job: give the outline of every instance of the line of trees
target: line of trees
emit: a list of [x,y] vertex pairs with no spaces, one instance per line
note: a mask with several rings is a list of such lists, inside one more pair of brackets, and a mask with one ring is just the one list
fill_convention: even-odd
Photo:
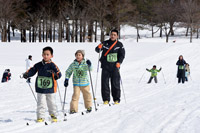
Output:
[[[186,36],[190,35],[190,41],[192,43],[193,33],[197,32],[197,38],[199,37],[200,19],[200,0],[0,0],[0,33],[2,42],[10,42],[12,35],[14,38],[16,28],[21,34],[21,42],[53,42],[57,41],[60,42],[64,41],[71,42],[85,42],[87,38],[88,42],[97,41],[97,28],[99,27],[101,31],[100,41],[103,41],[106,34],[109,34],[109,31],[114,28],[120,30],[120,25],[128,24],[137,28],[137,42],[140,38],[139,32],[147,24],[151,29],[153,38],[155,33],[160,32],[160,38],[164,34],[166,38],[166,42],[168,42],[169,36],[175,35],[174,28],[175,23],[178,23],[182,27],[186,27]],[[160,28],[155,30],[155,27],[159,27]]]

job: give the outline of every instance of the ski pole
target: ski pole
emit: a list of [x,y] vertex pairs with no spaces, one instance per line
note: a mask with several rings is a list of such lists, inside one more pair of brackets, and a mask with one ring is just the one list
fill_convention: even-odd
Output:
[[97,85],[98,79],[99,67],[100,61],[101,49],[100,50],[98,58],[97,72],[96,78],[95,89],[95,94],[94,97],[95,95],[94,99],[96,100],[96,95]]
[[142,75],[139,81],[137,82],[140,83],[142,79],[143,78],[145,73],[147,72],[145,71]]
[[28,84],[33,95],[35,99],[35,100],[37,104],[37,99],[35,95],[31,86],[29,82]]
[[59,87],[57,80],[56,79],[57,85],[57,86],[59,94],[61,106],[61,109],[63,107],[62,102],[61,95]]
[[89,66],[88,67],[88,68],[90,79],[92,91],[93,95],[93,99],[95,108],[95,111],[97,111],[97,109],[96,105],[94,92],[92,80],[91,73]]
[[165,85],[166,84],[166,80],[165,79],[163,71],[162,73],[162,74],[164,81]]
[[120,80],[121,84],[124,97],[125,101],[125,103],[127,103],[126,100],[125,93],[122,80],[120,72],[120,69],[118,67],[119,77],[120,75]]
[[[27,84],[28,84],[31,91],[33,95],[36,102],[37,104],[37,99],[30,84],[30,83],[27,82]],[[21,77],[19,78],[23,78],[23,74],[19,76]]]
[[64,121],[66,121],[65,117],[66,115],[66,113],[64,113],[65,102],[66,96],[67,87],[65,87],[64,100],[62,109],[64,116]]

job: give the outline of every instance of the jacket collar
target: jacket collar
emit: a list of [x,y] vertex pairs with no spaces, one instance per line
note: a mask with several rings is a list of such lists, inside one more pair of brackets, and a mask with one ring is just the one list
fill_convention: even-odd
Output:
[[44,65],[52,62],[52,60],[50,60],[47,62],[46,63],[43,59],[42,62],[43,66]]

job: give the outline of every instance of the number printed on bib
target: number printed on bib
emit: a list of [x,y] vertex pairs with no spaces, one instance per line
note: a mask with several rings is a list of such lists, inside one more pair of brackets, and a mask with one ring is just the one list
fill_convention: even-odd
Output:
[[107,55],[107,61],[110,62],[117,62],[117,53],[111,53]]
[[48,77],[38,76],[37,82],[37,86],[42,89],[48,89],[53,87],[53,82],[52,77]]

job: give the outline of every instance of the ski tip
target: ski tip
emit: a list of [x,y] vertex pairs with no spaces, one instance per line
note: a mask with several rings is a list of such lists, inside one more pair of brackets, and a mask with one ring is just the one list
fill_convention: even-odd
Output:
[[111,106],[111,104],[108,105]]
[[82,115],[84,115],[84,112],[82,112]]
[[66,117],[63,121],[67,121]]
[[45,121],[45,125],[48,125],[47,121],[46,123]]
[[66,112],[64,115],[65,116],[67,116]]
[[29,126],[29,123],[27,121],[26,125]]

